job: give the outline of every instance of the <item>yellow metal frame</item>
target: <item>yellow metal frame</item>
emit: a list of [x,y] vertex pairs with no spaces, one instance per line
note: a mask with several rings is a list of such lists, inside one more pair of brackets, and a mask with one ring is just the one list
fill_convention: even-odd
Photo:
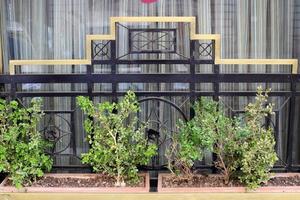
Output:
[[215,44],[215,64],[233,65],[239,64],[264,65],[268,64],[273,65],[285,65],[292,66],[292,74],[297,74],[298,64],[298,59],[221,59],[221,36],[218,34],[196,34],[196,17],[159,17],[155,16],[153,17],[110,17],[110,34],[102,35],[86,35],[86,51],[84,59],[56,60],[11,60],[9,63],[9,71],[11,75],[15,74],[15,66],[20,65],[87,65],[91,64],[91,45],[93,40],[116,40],[116,23],[121,22],[137,23],[148,22],[168,22],[173,23],[184,22],[190,24],[190,36],[191,40],[213,40]]

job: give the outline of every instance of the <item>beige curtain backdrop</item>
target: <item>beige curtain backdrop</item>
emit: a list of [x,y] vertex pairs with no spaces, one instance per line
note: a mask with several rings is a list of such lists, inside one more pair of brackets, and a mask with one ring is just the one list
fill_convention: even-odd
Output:
[[[299,27],[297,19],[299,20],[299,2],[295,0],[159,0],[156,3],[146,4],[138,0],[6,0],[0,0],[1,24],[1,35],[3,39],[4,72],[8,72],[8,60],[13,59],[73,59],[85,58],[85,34],[104,34],[109,32],[109,17],[114,16],[197,16],[197,33],[216,33],[221,34],[221,52],[223,58],[285,58],[300,57],[299,49],[294,46],[299,46]],[[181,65],[157,65],[129,66],[123,65],[118,67],[118,73],[189,73],[189,66]],[[279,137],[277,150],[280,157],[284,160],[285,158],[287,133],[288,105],[283,105],[287,98],[271,98],[278,108],[282,107],[279,117]],[[227,65],[221,67],[221,73],[290,73],[291,70],[282,66]],[[46,66],[36,67],[25,66],[17,73],[85,73],[85,66]],[[25,84],[19,89],[28,90],[47,90],[54,91],[86,90],[86,84],[54,84],[50,85],[40,84]],[[134,87],[138,90],[187,90],[189,85],[179,84],[140,84],[133,85],[123,84],[118,86],[118,90],[124,90]],[[178,50],[182,55],[189,55],[189,40],[187,36],[188,27],[171,24],[152,24],[148,27],[156,28],[179,27],[178,36],[183,43]],[[77,147],[76,153],[79,157],[82,152],[87,151],[88,147],[85,141],[82,126],[82,115],[78,112],[75,119],[76,127],[75,133]],[[45,98],[45,108],[55,110],[70,110],[74,99],[70,98]],[[220,90],[225,91],[253,91],[261,83],[239,84],[227,83],[221,85]],[[238,97],[220,98],[230,109],[239,110],[254,98]],[[168,127],[174,127],[177,115],[166,106],[161,105],[159,109],[161,121],[169,117]],[[140,55],[131,55],[126,58],[137,59],[167,59],[181,58],[176,55]],[[182,97],[173,97],[169,99],[179,105],[188,113],[189,100]],[[276,91],[282,91],[289,90],[289,84],[273,84],[261,84]],[[65,121],[60,117],[55,117],[54,124],[59,125],[66,131],[71,131]],[[212,65],[197,66],[197,73],[212,73]],[[128,41],[122,40],[117,43],[120,54],[127,51]],[[95,66],[95,73],[106,73],[110,71],[109,66]],[[208,91],[212,89],[212,84],[197,84],[197,90]],[[95,85],[95,90],[111,90],[111,84]],[[67,163],[74,164],[74,160],[67,158],[58,158],[57,164]],[[70,135],[62,139],[57,148],[61,150],[70,139]],[[294,145],[295,160],[297,164],[299,155],[299,148]],[[125,28],[119,27],[119,37],[127,35]],[[63,153],[72,154],[74,150],[70,146]],[[95,101],[109,100],[109,98],[98,97]],[[146,116],[150,111],[149,105],[144,108]],[[70,120],[70,115],[64,114],[63,118]],[[208,155],[205,162],[210,162],[210,156]],[[147,25],[142,23],[137,27],[144,27]],[[293,134],[297,137],[299,129]]]

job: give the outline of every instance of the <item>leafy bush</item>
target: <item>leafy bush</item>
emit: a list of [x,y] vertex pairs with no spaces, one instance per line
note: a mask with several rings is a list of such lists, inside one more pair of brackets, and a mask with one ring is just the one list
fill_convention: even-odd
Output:
[[84,112],[88,116],[84,123],[84,128],[88,134],[87,138],[91,146],[89,153],[83,154],[82,159],[83,163],[90,164],[95,172],[102,172],[114,176],[116,179],[116,186],[120,186],[124,184],[124,181],[137,182],[139,179],[137,166],[147,164],[150,160],[150,158],[156,154],[156,146],[152,144],[147,144],[144,134],[145,125],[138,123],[137,113],[139,110],[139,106],[134,92],[128,91],[125,97],[120,102],[116,103],[105,102],[95,105],[86,97],[81,96],[77,98],[77,102]]
[[235,142],[237,138],[235,130],[235,121],[225,115],[224,110],[220,107],[218,102],[212,100],[207,98],[202,98],[194,105],[195,117],[186,123],[180,122],[180,129],[179,134],[173,136],[171,145],[166,152],[166,156],[168,160],[168,169],[174,174],[181,174],[185,176],[191,176],[192,174],[191,169],[195,161],[203,158],[204,151],[208,150],[211,151],[217,155],[217,160],[214,164],[223,174],[227,184],[236,167],[236,156],[234,150],[238,146]]
[[269,116],[273,114],[273,105],[269,103],[270,104],[265,105],[268,100],[268,94],[270,90],[263,91],[260,86],[257,90],[256,101],[253,103],[249,103],[245,108],[245,124],[240,126],[239,130],[247,136],[244,139],[241,143],[239,150],[239,163],[242,174],[238,177],[242,182],[246,184],[248,188],[252,189],[256,188],[263,182],[269,180],[270,174],[269,172],[277,160],[278,159],[274,148],[275,146],[275,140],[273,135],[273,131],[271,127],[266,128],[263,126],[265,117]]
[[[225,178],[225,182],[228,183],[231,179],[236,177],[250,189],[255,189],[263,182],[269,180],[270,173],[269,172],[277,160],[275,149],[275,140],[273,134],[273,129],[270,127],[265,127],[264,123],[265,117],[270,116],[274,113],[272,112],[273,104],[266,104],[268,100],[268,94],[270,90],[263,91],[262,87],[257,87],[257,94],[254,103],[249,103],[245,108],[245,116],[244,120],[238,119],[231,119],[225,116],[220,106],[219,107],[220,112],[219,115],[213,113],[215,112],[209,112],[216,117],[216,122],[211,126],[215,129],[214,139],[215,143],[213,151],[217,156],[217,160],[214,165],[219,169],[220,169]],[[233,178],[232,175],[236,175]]]
[[173,174],[182,174],[188,176],[192,175],[191,169],[195,161],[202,159],[204,150],[208,150],[214,153],[218,157],[214,163],[215,167],[219,169],[225,180],[226,185],[233,179],[237,178],[249,188],[253,189],[259,186],[263,182],[269,180],[269,172],[277,159],[276,153],[274,149],[275,141],[272,128],[263,126],[263,121],[265,117],[272,114],[272,104],[265,105],[267,102],[269,89],[264,92],[260,86],[257,90],[256,101],[245,106],[245,120],[235,118],[231,118],[225,115],[223,106],[219,103],[207,98],[201,98],[195,105],[195,117],[185,124],[180,122],[180,129],[179,134],[172,137],[172,143],[166,154],[168,161],[168,167]]
[[[211,104],[207,104],[200,101],[194,105],[195,117],[186,123],[180,121],[178,125],[179,129],[179,134],[173,134],[171,139],[171,143],[165,154],[168,161],[168,169],[174,174],[178,175],[180,174],[188,177],[192,175],[191,169],[194,164],[195,160],[201,160],[203,157],[205,148],[211,150],[214,142],[212,135],[215,130],[202,126],[212,120],[207,115],[210,111],[212,106]],[[203,120],[205,115],[205,120]],[[202,106],[205,105],[205,108]]]
[[0,98],[0,172],[8,173],[12,182],[17,188],[21,187],[24,183],[29,182],[37,177],[43,176],[43,171],[45,170],[49,171],[52,166],[52,161],[49,156],[45,155],[44,151],[49,145],[42,139],[41,135],[37,130],[37,125],[42,115],[40,108],[41,104],[41,101],[36,99],[31,102],[31,106],[28,108],[21,108],[17,101],[12,101],[8,102]]
[[[237,155],[236,151],[239,146],[238,142],[242,137],[237,133],[236,128],[238,123],[237,119],[226,116],[223,106],[218,102],[205,98],[200,99],[201,108],[197,109],[202,113],[198,119],[200,128],[202,131],[201,135],[207,135],[202,139],[209,138],[212,147],[208,148],[216,155],[216,160],[214,164],[217,169],[219,169],[225,180],[225,184],[228,184],[231,178],[234,174],[236,170],[237,166]],[[206,141],[200,141],[202,143]]]

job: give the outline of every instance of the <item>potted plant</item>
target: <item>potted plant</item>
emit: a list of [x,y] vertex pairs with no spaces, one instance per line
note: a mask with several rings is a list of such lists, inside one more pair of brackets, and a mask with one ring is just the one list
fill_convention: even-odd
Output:
[[[88,135],[87,139],[90,145],[90,150],[86,153],[82,155],[82,163],[91,165],[96,174],[43,174],[43,168],[50,170],[52,162],[49,156],[43,153],[46,146],[36,128],[38,120],[41,116],[38,102],[33,102],[33,106],[29,108],[19,108],[15,101],[10,102],[8,107],[3,101],[0,101],[1,119],[1,143],[0,156],[1,162],[0,167],[1,171],[8,172],[11,178],[7,179],[1,184],[0,191],[5,192],[90,192],[149,192],[150,186],[149,174],[145,173],[138,173],[138,166],[143,165],[148,163],[152,156],[156,154],[156,146],[153,144],[148,144],[144,134],[146,124],[142,124],[138,122],[137,113],[139,109],[139,105],[134,92],[129,91],[124,98],[117,103],[106,102],[95,105],[86,97],[81,96],[77,98],[77,102],[87,116],[84,122],[84,127]],[[8,117],[4,117],[6,113],[9,113]]]
[[[178,135],[174,135],[172,139],[173,141],[166,154],[168,161],[168,167],[172,174],[160,174],[158,182],[158,192],[250,192],[248,191],[257,192],[300,192],[299,182],[300,176],[292,173],[272,175],[270,171],[277,159],[275,151],[275,141],[272,128],[263,126],[263,122],[265,117],[273,114],[273,104],[267,103],[269,90],[263,91],[260,86],[257,90],[256,99],[254,103],[249,103],[245,108],[245,118],[231,118],[226,116],[223,108],[220,103],[207,99],[203,98],[194,105],[195,117],[185,124],[180,122],[180,130]],[[199,160],[203,157],[204,150],[208,150],[214,153],[217,159],[214,163],[215,168],[219,170],[219,174],[204,175],[193,173],[192,168],[194,161]],[[286,182],[286,185],[280,186],[279,182]],[[289,187],[285,186],[292,185]]]

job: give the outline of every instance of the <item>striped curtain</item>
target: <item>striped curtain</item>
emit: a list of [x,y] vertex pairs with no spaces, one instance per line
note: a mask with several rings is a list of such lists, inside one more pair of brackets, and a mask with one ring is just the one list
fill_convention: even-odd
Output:
[[[4,72],[8,73],[8,60],[13,59],[77,59],[84,58],[85,48],[85,34],[104,34],[109,33],[109,19],[113,16],[197,16],[197,33],[214,33],[221,34],[221,54],[223,58],[300,58],[299,39],[300,31],[298,23],[300,7],[295,0],[184,0],[161,0],[153,1],[131,0],[0,0],[1,37],[3,49],[4,65]],[[273,97],[272,101],[276,104],[277,109],[281,108],[279,114],[279,136],[277,150],[280,157],[284,160],[286,151],[288,105],[285,105],[286,99]],[[220,73],[290,73],[291,70],[282,66],[248,65],[223,65]],[[189,67],[182,65],[170,66],[166,65],[148,66],[118,66],[119,73],[139,72],[144,73],[188,73]],[[85,73],[85,66],[29,66],[23,66],[17,73]],[[19,89],[36,91],[47,90],[54,91],[87,90],[86,85],[82,84],[25,84]],[[71,146],[66,148],[64,153],[75,153],[79,156],[83,152],[87,152],[88,146],[84,139],[84,132],[82,128],[82,114],[76,111],[75,127],[76,143],[76,152]],[[60,110],[73,110],[74,99],[70,98],[56,97],[54,98],[45,98],[45,109]],[[143,84],[130,85],[122,84],[118,86],[119,91],[134,87],[140,90],[173,90],[177,88],[188,89],[183,85]],[[239,110],[254,98],[238,97],[220,98],[226,104],[228,109]],[[241,84],[225,83],[219,88],[224,91],[254,91],[258,83]],[[185,41],[184,45],[178,47],[182,55],[189,54],[188,43],[188,38],[184,36],[186,30],[182,28],[179,37]],[[263,84],[264,87],[270,87],[276,91],[284,91],[290,89],[288,84],[273,84]],[[184,104],[182,108],[188,113],[188,100],[180,97],[173,97],[169,99],[179,105]],[[176,115],[170,115],[170,109],[160,107],[161,117],[170,116],[172,123],[168,126],[175,126]],[[72,131],[61,117],[55,117],[54,123],[67,131]],[[212,73],[212,65],[197,66],[197,73]],[[103,73],[109,71],[109,66],[95,66],[95,73]],[[118,42],[118,48],[120,52],[126,52],[127,48],[126,40]],[[199,85],[198,90],[212,90],[212,85],[208,83]],[[111,90],[110,85],[96,85],[94,90]],[[62,139],[61,144],[57,148],[63,149],[65,144],[69,142],[71,135]],[[59,158],[56,163],[68,163],[72,164],[73,160],[68,158]],[[294,153],[295,163],[299,162],[300,152],[295,146]],[[160,55],[158,58],[153,55],[144,55],[140,58],[165,59],[164,55]],[[150,27],[166,28],[173,25],[157,24],[151,24]],[[297,135],[300,127],[296,127],[295,142],[300,140]],[[99,97],[94,101],[102,101],[111,99]],[[70,115],[63,115],[67,122],[71,120]],[[120,28],[120,37],[126,33]],[[205,162],[210,162],[209,154]],[[299,119],[298,111],[295,119]],[[141,28],[146,24],[139,24]],[[137,59],[133,55],[131,59]],[[171,55],[170,59],[175,59]]]

